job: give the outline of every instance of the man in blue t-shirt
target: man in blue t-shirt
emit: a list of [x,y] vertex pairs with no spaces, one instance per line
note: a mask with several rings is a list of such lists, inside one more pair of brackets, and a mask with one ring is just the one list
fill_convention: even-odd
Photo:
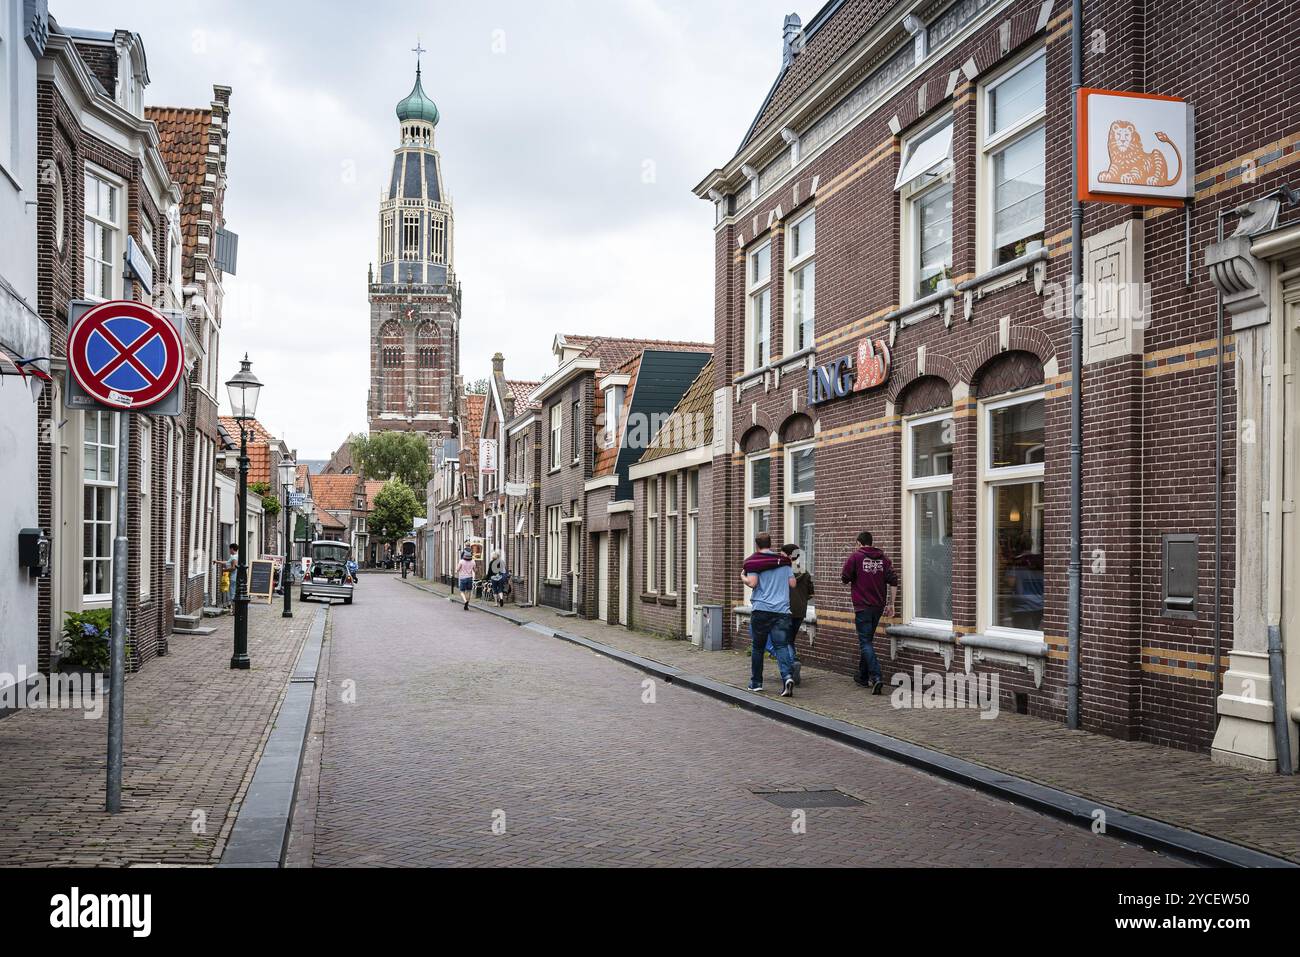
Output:
[[792,573],[790,557],[773,548],[770,534],[760,533],[755,540],[757,551],[744,562],[743,582],[753,590],[751,604],[751,676],[749,691],[762,692],[765,648],[770,638],[782,679],[782,697],[793,696],[793,656],[791,645],[790,589],[798,583]]

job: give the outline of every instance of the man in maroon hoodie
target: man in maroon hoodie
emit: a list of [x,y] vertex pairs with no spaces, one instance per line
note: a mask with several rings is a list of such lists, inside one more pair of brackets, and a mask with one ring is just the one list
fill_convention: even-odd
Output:
[[893,589],[899,585],[898,576],[889,559],[880,549],[874,547],[872,533],[864,531],[857,538],[859,546],[845,561],[842,570],[842,582],[850,586],[855,613],[855,625],[860,648],[859,670],[854,680],[858,685],[871,688],[873,694],[880,695],[883,684],[881,670],[874,651],[874,638],[881,616],[893,617]]

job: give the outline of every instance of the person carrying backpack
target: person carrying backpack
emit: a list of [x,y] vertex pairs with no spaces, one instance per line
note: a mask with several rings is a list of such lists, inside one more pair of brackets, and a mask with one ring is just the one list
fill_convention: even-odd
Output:
[[874,638],[881,616],[892,617],[894,612],[892,588],[899,587],[899,579],[896,571],[883,551],[873,546],[873,535],[868,531],[864,531],[857,536],[858,548],[844,561],[841,578],[843,583],[850,586],[855,613],[855,624],[860,650],[859,668],[854,680],[859,686],[871,688],[873,695],[880,695],[883,683],[880,666],[874,651]]

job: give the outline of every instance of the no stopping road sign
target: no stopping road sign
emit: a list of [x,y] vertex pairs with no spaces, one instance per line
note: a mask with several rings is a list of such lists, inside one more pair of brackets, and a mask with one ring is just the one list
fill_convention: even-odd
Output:
[[184,349],[181,337],[172,321],[146,304],[130,301],[111,301],[94,305],[73,325],[67,348],[69,370],[77,384],[91,398],[105,406],[123,410],[142,411],[169,396],[179,382],[184,366]]

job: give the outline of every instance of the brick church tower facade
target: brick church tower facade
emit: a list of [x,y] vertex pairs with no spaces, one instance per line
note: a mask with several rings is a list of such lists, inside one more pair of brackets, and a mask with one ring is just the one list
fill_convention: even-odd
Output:
[[368,418],[370,432],[420,431],[433,438],[451,434],[459,385],[461,293],[454,271],[452,207],[444,187],[440,159],[434,139],[440,113],[424,91],[418,65],[414,89],[396,108],[400,126],[400,145],[395,149],[390,181],[380,204],[378,270],[372,266],[368,277],[370,312],[370,378]]

